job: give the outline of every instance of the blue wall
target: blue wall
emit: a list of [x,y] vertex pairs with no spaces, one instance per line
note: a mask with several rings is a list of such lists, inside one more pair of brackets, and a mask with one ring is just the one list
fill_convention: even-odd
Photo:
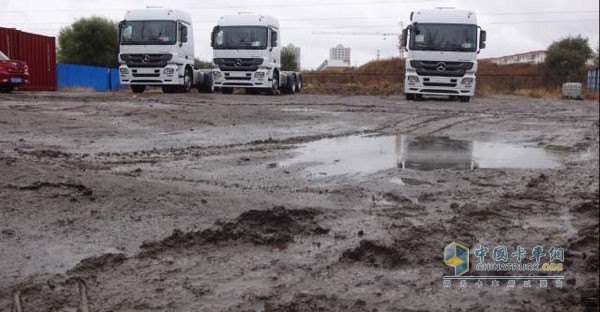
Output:
[[587,90],[589,91],[593,91],[598,92],[600,88],[599,79],[600,81],[600,70],[598,69],[593,69],[588,72],[587,85]]
[[119,82],[119,74],[118,69],[80,65],[66,64],[57,64],[57,85],[59,89],[68,88],[88,88],[97,91],[118,91],[120,87]]

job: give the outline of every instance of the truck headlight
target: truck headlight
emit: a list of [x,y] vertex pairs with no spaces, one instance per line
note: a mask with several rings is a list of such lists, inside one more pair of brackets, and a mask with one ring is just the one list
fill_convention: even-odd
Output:
[[464,78],[461,80],[461,84],[466,85],[472,85],[474,81],[474,79],[472,78]]
[[130,73],[129,69],[127,68],[120,68],[119,70],[120,74],[126,75]]
[[213,78],[216,79],[220,79],[222,77],[222,73],[219,71],[213,71],[212,74],[213,74]]
[[167,75],[173,75],[175,73],[175,69],[173,68],[168,68],[164,69],[163,73]]
[[408,76],[407,79],[409,84],[415,84],[420,82],[419,77],[415,76]]
[[255,79],[259,80],[263,80],[265,76],[265,73],[263,72],[256,72],[254,75]]

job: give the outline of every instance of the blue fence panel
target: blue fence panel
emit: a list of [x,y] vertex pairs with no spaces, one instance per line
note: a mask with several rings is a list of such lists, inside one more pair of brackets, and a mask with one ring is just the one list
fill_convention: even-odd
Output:
[[599,81],[599,73],[600,75],[599,69],[593,69],[589,71],[588,70],[587,85],[587,90],[589,91],[593,91],[598,92],[600,88]]
[[110,70],[110,90],[113,91],[119,91],[122,87],[120,84],[120,79],[119,72],[118,68],[114,68]]
[[57,83],[59,89],[70,88],[81,88],[92,89],[96,91],[115,91],[119,90],[119,81],[118,70],[109,68],[82,65],[64,64],[57,64]]

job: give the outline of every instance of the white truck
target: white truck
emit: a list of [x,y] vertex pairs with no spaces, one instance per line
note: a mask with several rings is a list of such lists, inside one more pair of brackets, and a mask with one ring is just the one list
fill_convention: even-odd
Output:
[[303,84],[301,72],[283,71],[281,61],[280,29],[278,20],[270,16],[240,13],[240,14],[221,17],[212,32],[213,64],[212,77],[215,90],[219,90],[226,94],[231,94],[234,88],[243,88],[248,93],[264,92],[273,95],[281,92],[291,94],[301,91]]
[[407,100],[413,100],[426,95],[449,96],[452,100],[457,98],[461,101],[467,102],[474,96],[476,83],[477,59],[479,52],[486,46],[486,33],[477,23],[476,13],[472,11],[449,8],[438,8],[430,10],[423,10],[412,12],[410,18],[411,24],[403,30],[402,44],[407,50],[405,81],[404,88]]
[[124,20],[119,23],[119,63],[120,83],[129,85],[134,93],[143,93],[147,86],[161,86],[164,93],[189,92],[192,87],[196,87],[200,92],[212,92],[212,86],[210,70],[194,70],[194,49],[192,20],[189,14],[181,11],[164,8],[146,8],[146,9],[126,11]]

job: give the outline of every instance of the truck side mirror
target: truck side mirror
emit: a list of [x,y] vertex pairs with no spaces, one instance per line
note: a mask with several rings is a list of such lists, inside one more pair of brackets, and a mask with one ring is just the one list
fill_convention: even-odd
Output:
[[119,42],[121,41],[122,37],[122,32],[124,27],[126,23],[126,21],[120,21],[118,24],[118,38]]
[[220,28],[219,26],[215,26],[213,29],[211,36],[211,47],[215,48],[215,42],[217,33],[219,32]]
[[479,47],[480,49],[484,49],[486,47],[487,33],[486,31],[482,30],[480,33],[480,40]]
[[275,31],[273,31],[271,35],[271,47],[277,47],[278,43],[278,33]]
[[403,29],[401,37],[401,48],[405,48],[407,47],[408,35],[408,28],[404,28],[406,29]]

